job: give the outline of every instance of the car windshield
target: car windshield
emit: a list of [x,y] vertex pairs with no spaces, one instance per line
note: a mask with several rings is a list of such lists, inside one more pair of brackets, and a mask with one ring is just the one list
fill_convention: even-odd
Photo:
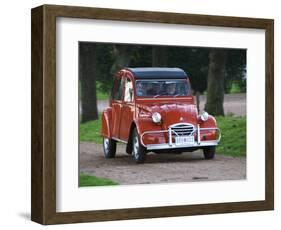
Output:
[[173,97],[180,96],[189,96],[190,94],[190,88],[187,80],[137,80],[136,83],[136,95],[139,97],[155,97],[153,98],[164,96],[169,96]]

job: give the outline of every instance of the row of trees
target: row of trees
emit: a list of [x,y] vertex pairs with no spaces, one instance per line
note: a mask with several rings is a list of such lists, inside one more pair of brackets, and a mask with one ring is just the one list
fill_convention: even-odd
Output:
[[207,101],[205,106],[205,110],[214,115],[224,115],[223,104],[224,93],[229,91],[234,81],[243,89],[245,89],[246,51],[238,49],[225,49],[167,46],[156,46],[117,44],[93,43],[81,42],[79,45],[79,78],[81,87],[82,117],[82,122],[97,119],[98,117],[96,94],[96,82],[99,82],[100,89],[106,92],[110,92],[113,76],[120,69],[128,66],[133,67],[179,67],[186,71],[190,77],[191,84],[198,101],[199,101],[199,95],[207,90]]

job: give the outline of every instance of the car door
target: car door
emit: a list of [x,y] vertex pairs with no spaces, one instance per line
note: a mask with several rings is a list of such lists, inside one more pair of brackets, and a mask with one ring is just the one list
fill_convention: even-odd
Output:
[[111,104],[112,106],[112,134],[113,138],[119,139],[119,134],[120,124],[122,113],[123,100],[124,82],[124,78],[122,78],[122,76],[117,77],[119,78],[115,78],[114,87],[113,85],[112,100]]
[[127,76],[125,77],[124,86],[124,94],[122,110],[122,116],[120,124],[120,130],[119,132],[121,141],[122,140],[127,141],[129,136],[130,128],[131,125],[133,120],[135,110],[134,101],[133,83],[131,79]]

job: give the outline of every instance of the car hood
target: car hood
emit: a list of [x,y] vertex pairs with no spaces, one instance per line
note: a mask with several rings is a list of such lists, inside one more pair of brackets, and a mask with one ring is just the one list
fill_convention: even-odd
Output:
[[158,103],[160,104],[152,104],[140,105],[138,106],[139,108],[151,113],[157,112],[161,114],[162,119],[162,123],[165,127],[166,128],[173,124],[178,123],[190,123],[194,125],[198,124],[197,123],[198,112],[197,111],[196,105],[192,104],[178,103],[168,103],[162,104]]

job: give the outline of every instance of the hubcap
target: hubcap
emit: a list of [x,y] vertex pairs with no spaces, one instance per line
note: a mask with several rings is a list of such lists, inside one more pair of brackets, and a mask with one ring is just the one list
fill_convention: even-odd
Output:
[[109,139],[108,138],[104,138],[104,141],[103,141],[105,153],[107,154],[109,150]]

